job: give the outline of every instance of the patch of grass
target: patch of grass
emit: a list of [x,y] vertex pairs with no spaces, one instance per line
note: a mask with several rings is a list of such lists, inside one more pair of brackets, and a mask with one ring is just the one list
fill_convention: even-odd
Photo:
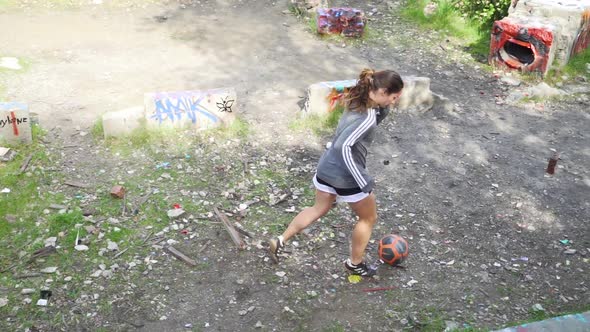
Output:
[[336,321],[331,321],[328,326],[325,327],[320,331],[325,332],[343,332],[347,330],[342,326],[340,322]]
[[345,108],[340,105],[335,107],[333,111],[325,115],[311,114],[307,114],[293,121],[289,125],[289,129],[298,132],[309,130],[318,136],[324,136],[332,134],[337,125],[340,118]]
[[556,83],[562,81],[564,81],[562,77],[568,77],[568,80],[581,76],[585,77],[590,80],[590,71],[587,66],[590,64],[590,48],[589,48],[571,58],[567,65],[562,68],[558,69],[551,69],[547,75],[544,81],[551,83]]
[[104,137],[104,130],[102,118],[103,117],[99,117],[92,126],[90,131],[92,136],[94,140],[102,140]]
[[240,118],[236,118],[235,120],[231,122],[228,126],[223,126],[209,130],[203,132],[206,134],[212,135],[219,138],[226,139],[243,139],[247,137],[250,133],[250,127],[248,123],[244,120]]
[[557,312],[553,313],[549,313],[545,311],[541,311],[529,310],[529,318],[521,321],[513,322],[507,324],[506,327],[518,326],[521,325],[535,322],[551,318],[568,315],[573,315],[582,313],[590,310],[590,304],[581,305],[567,306],[563,307]]
[[300,8],[292,3],[290,3],[288,7],[288,10],[295,16],[299,18],[304,16],[305,15],[305,11]]
[[477,22],[470,21],[456,11],[451,1],[447,0],[438,1],[438,7],[434,14],[430,17],[425,17],[423,9],[430,1],[428,0],[418,0],[416,1],[409,1],[402,11],[402,17],[417,23],[421,27],[425,29],[432,29],[443,32],[445,36],[452,36],[460,39],[462,44],[467,45],[466,50],[471,54],[478,58],[487,57],[489,52],[490,34],[490,30],[481,30]]

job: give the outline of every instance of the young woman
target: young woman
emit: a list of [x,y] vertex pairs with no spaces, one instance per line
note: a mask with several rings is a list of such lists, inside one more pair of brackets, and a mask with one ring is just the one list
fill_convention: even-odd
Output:
[[394,104],[401,94],[403,82],[399,74],[390,70],[376,71],[366,68],[361,73],[356,84],[344,98],[346,108],[339,122],[332,144],[321,157],[313,181],[316,189],[315,204],[301,211],[292,221],[283,234],[269,241],[269,254],[276,263],[285,244],[290,238],[326,214],[336,200],[347,202],[359,218],[352,232],[351,255],[345,262],[345,267],[353,274],[364,276],[373,276],[376,272],[363,261],[364,253],[377,218],[376,199],[373,193],[374,180],[366,170],[367,147],[373,139],[375,128],[388,114],[390,105]]

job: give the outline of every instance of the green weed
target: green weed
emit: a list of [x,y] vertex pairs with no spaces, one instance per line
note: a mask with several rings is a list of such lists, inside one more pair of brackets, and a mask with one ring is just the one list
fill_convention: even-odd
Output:
[[590,79],[590,69],[587,64],[590,64],[590,48],[587,49],[571,58],[569,62],[562,68],[556,69],[551,69],[547,75],[545,81],[551,83],[556,83],[562,81],[566,81],[574,79],[580,76]]
[[340,105],[335,107],[333,111],[324,115],[312,114],[306,114],[288,124],[290,130],[297,132],[310,131],[318,136],[327,136],[332,134],[338,123],[341,116],[344,111],[344,107]]
[[443,32],[445,36],[451,36],[460,39],[462,44],[467,45],[466,50],[471,54],[478,58],[487,57],[489,50],[490,34],[489,29],[480,29],[478,22],[474,22],[466,18],[457,12],[451,1],[447,0],[438,1],[438,7],[435,13],[430,17],[425,16],[423,10],[426,5],[431,1],[425,0],[409,1],[402,11],[402,16],[410,21],[417,22],[419,26],[425,29],[432,29]]

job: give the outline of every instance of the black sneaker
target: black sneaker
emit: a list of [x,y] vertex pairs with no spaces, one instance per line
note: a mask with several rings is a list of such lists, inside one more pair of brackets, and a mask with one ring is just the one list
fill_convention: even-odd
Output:
[[280,238],[274,238],[269,241],[269,254],[275,263],[279,263],[279,257],[278,255],[283,251],[284,245],[279,239]]
[[362,262],[356,265],[352,264],[349,258],[345,262],[345,266],[353,275],[357,275],[365,277],[370,277],[375,276],[377,272],[376,268],[368,267],[365,262]]

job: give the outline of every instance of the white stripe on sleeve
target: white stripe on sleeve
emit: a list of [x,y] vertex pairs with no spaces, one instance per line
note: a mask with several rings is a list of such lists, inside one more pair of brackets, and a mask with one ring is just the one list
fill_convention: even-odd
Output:
[[367,183],[361,174],[361,173],[353,159],[351,150],[351,146],[355,144],[358,139],[368,130],[369,130],[376,120],[375,113],[375,109],[369,109],[367,118],[358,126],[344,142],[342,148],[342,152],[344,161],[360,188],[363,188]]

